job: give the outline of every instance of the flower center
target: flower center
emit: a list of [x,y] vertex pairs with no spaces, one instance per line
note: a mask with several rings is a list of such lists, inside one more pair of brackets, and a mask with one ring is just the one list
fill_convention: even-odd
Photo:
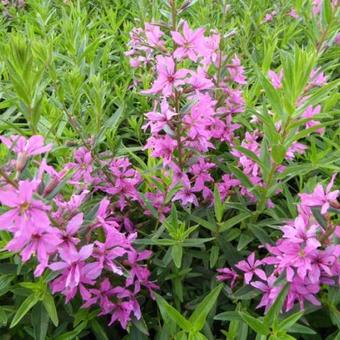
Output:
[[30,203],[28,202],[24,202],[24,203],[20,205],[20,215],[26,214],[24,213],[29,209],[30,205]]

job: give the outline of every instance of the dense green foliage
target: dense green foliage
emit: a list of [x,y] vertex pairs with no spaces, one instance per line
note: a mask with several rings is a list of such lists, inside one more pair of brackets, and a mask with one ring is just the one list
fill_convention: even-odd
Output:
[[[284,172],[267,173],[267,188],[258,192],[259,204],[251,205],[241,194],[222,203],[215,191],[215,207],[203,206],[192,211],[173,204],[171,213],[165,223],[160,222],[155,211],[151,217],[143,216],[141,207],[131,206],[130,216],[138,229],[138,247],[152,250],[154,254],[147,263],[153,278],[160,287],[155,301],[146,297],[141,303],[143,319],[131,323],[126,333],[118,324],[108,327],[106,318],[97,316],[98,310],[81,309],[81,299],[66,304],[63,296],[51,295],[47,284],[51,277],[34,278],[31,268],[22,264],[18,255],[4,251],[0,252],[0,339],[101,339],[203,339],[202,334],[209,339],[267,339],[267,334],[275,334],[270,339],[340,340],[340,295],[337,287],[325,287],[321,293],[322,306],[307,305],[303,313],[297,308],[279,317],[280,298],[264,319],[262,309],[256,310],[258,291],[248,285],[233,291],[216,281],[216,269],[233,264],[246,257],[251,249],[280,237],[279,226],[296,217],[297,193],[312,191],[317,183],[328,183],[331,175],[340,171],[340,104],[339,100],[340,46],[334,43],[340,20],[325,10],[318,18],[312,15],[310,1],[295,0],[196,0],[181,15],[194,27],[216,28],[224,35],[223,48],[228,56],[238,54],[246,71],[247,83],[244,89],[246,111],[235,116],[234,122],[242,125],[240,134],[253,130],[250,120],[253,115],[271,108],[288,111],[299,95],[299,80],[314,67],[321,67],[327,76],[328,84],[313,91],[310,104],[323,105],[318,119],[326,130],[323,135],[312,134],[313,130],[290,131],[289,139],[303,141],[309,149],[288,164]],[[170,15],[166,0],[92,0],[68,1],[28,0],[23,8],[8,7],[7,14],[0,17],[0,134],[41,135],[55,147],[49,158],[58,170],[66,163],[72,161],[74,148],[90,143],[95,154],[106,152],[108,156],[127,156],[144,178],[138,190],[144,193],[155,185],[151,177],[158,173],[162,163],[143,150],[148,134],[142,130],[146,112],[151,111],[153,103],[134,86],[134,79],[140,79],[139,89],[149,89],[153,73],[132,69],[125,54],[131,29],[146,22],[168,22]],[[289,81],[297,86],[280,98],[263,76],[280,64],[291,70]],[[214,153],[222,171],[229,170],[247,186],[247,178],[235,167],[236,161],[222,145]],[[280,146],[263,150],[263,159],[272,157],[277,163],[281,163]],[[280,180],[283,192],[275,198],[275,208],[267,208],[265,203],[274,193]],[[5,146],[0,144],[0,164],[1,170],[11,157]],[[263,23],[265,15],[275,9],[278,14],[272,22]],[[303,18],[296,20],[286,14],[294,7]],[[1,249],[9,240],[8,233],[0,231]],[[95,196],[86,208],[89,212],[98,201]],[[271,122],[267,123],[265,134],[271,135]],[[274,333],[276,329],[284,330],[281,337]]]

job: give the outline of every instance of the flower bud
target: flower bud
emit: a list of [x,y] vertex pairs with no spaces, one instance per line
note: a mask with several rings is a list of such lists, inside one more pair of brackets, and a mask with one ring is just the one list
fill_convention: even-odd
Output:
[[19,152],[18,155],[16,162],[16,170],[19,174],[25,168],[28,158],[27,154],[24,152]]

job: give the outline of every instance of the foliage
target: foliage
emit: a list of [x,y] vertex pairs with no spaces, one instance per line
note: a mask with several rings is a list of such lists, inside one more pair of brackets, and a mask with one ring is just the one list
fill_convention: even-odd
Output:
[[[340,2],[335,0],[244,1],[172,0],[97,0],[75,1],[28,0],[24,1],[2,1],[0,20],[0,203],[0,335],[5,339],[265,339],[336,339],[340,338],[339,249],[339,221],[338,180],[340,150],[339,79],[340,32],[339,28]],[[38,245],[37,236],[43,237],[44,250]]]

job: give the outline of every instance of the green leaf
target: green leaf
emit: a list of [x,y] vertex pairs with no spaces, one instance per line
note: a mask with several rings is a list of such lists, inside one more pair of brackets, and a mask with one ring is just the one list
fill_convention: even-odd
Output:
[[18,324],[21,320],[29,311],[39,300],[37,296],[34,294],[29,295],[20,306],[17,311],[10,325],[10,328],[12,328]]
[[254,236],[252,235],[248,232],[242,232],[237,246],[237,250],[240,251],[245,248],[248,244],[254,240]]
[[105,331],[100,323],[95,319],[92,319],[90,323],[91,328],[95,334],[96,340],[109,340],[109,339]]
[[179,268],[181,267],[182,257],[183,253],[183,249],[181,245],[173,245],[171,251],[172,258],[176,267]]
[[267,98],[268,98],[272,108],[275,113],[283,120],[285,119],[286,115],[286,114],[283,108],[280,97],[277,90],[273,87],[271,83],[266,79],[256,65],[253,66],[255,66],[255,70],[257,74],[259,80],[261,84],[265,91]]
[[251,216],[251,213],[245,212],[244,213],[240,213],[240,214],[235,216],[220,224],[219,231],[221,233],[226,231],[242,221],[246,219]]
[[285,299],[288,293],[289,288],[289,284],[286,284],[281,290],[275,301],[269,310],[264,318],[264,324],[269,325],[273,324],[275,320],[277,320]]
[[240,315],[243,320],[256,332],[262,335],[268,335],[270,330],[269,331],[269,327],[267,326],[261,321],[255,318],[249,314],[245,312],[239,312]]
[[175,308],[168,304],[166,300],[156,293],[156,301],[159,307],[159,308],[163,308],[166,313],[167,317],[168,317],[174,321],[181,329],[189,332],[192,328],[192,325],[190,321],[189,321],[178,312]]
[[232,297],[236,299],[243,300],[248,300],[252,299],[260,294],[260,291],[251,286],[248,285],[240,288],[232,294]]
[[304,313],[303,311],[299,311],[289,316],[279,323],[279,330],[288,330],[302,317]]
[[203,227],[213,232],[215,232],[216,228],[216,226],[198,216],[193,215],[189,215],[189,218],[193,221],[197,223]]
[[218,314],[214,317],[214,320],[229,321],[235,321],[233,320],[240,321],[242,319],[239,314],[239,312],[235,311],[228,311],[226,312],[225,312]]
[[217,222],[219,223],[222,221],[224,210],[223,203],[222,205],[221,199],[217,185],[215,185],[214,190],[214,209]]
[[49,318],[45,311],[41,303],[39,303],[33,307],[31,317],[34,333],[35,340],[45,340],[46,338],[48,327],[49,322]]
[[288,332],[292,333],[307,334],[312,334],[310,335],[318,334],[315,331],[308,327],[303,325],[297,324],[292,325],[288,331]]
[[87,326],[87,321],[82,321],[80,324],[71,331],[65,333],[61,335],[56,337],[55,340],[66,340],[75,339]]
[[46,293],[42,302],[46,310],[48,315],[55,326],[57,327],[59,323],[58,316],[53,296],[48,293],[47,294]]
[[209,257],[210,268],[214,268],[217,262],[219,255],[219,247],[217,246],[212,246],[210,250],[210,259]]
[[193,326],[196,331],[200,331],[204,326],[207,317],[209,313],[215,304],[223,286],[224,285],[220,284],[211,291],[202,301],[195,309],[189,320],[193,325]]
[[286,149],[283,145],[279,144],[274,144],[272,147],[272,157],[276,164],[281,164],[285,157],[286,153]]
[[248,228],[254,235],[262,244],[263,245],[269,244],[273,244],[273,240],[270,238],[266,232],[263,227],[260,227],[256,225],[252,224],[250,224],[249,226],[248,224]]

